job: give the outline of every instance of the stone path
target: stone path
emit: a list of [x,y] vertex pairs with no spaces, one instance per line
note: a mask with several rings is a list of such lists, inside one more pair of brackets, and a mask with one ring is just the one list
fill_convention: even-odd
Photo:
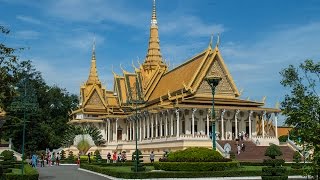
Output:
[[39,173],[39,180],[104,180],[108,179],[106,177],[102,177],[97,175],[78,170],[78,166],[72,165],[64,165],[62,166],[56,166],[40,168],[40,167],[37,169]]

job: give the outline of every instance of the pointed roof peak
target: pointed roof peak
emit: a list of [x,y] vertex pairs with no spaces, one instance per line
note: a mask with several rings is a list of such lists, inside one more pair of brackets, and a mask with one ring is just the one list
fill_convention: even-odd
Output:
[[151,26],[157,26],[157,22],[156,11],[156,0],[153,0],[153,8],[152,13]]
[[94,40],[92,49],[92,53],[91,66],[89,76],[87,82],[87,84],[101,84],[101,83],[98,76],[96,66],[96,62],[95,49],[96,43],[94,38]]

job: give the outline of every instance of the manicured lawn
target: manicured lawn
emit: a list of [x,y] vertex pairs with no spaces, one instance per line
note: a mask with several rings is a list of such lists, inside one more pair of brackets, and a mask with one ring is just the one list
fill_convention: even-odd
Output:
[[[133,166],[108,166],[104,168],[109,169],[115,172],[132,172],[131,169]],[[149,171],[154,170],[154,167],[152,166],[145,166],[146,168],[147,173]]]

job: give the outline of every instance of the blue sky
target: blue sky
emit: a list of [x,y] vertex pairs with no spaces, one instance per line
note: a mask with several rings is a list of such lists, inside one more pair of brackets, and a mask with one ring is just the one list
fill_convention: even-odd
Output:
[[[220,50],[238,88],[244,89],[242,97],[260,101],[266,95],[266,105],[273,108],[275,103],[282,100],[286,91],[280,84],[279,71],[291,64],[297,64],[308,58],[318,61],[320,57],[320,1],[312,0],[301,1],[297,0],[270,0],[266,1],[248,0],[225,0],[221,1],[211,0],[157,0],[157,12],[162,56],[175,67],[207,47],[212,33],[221,33]],[[96,38],[97,44],[96,51],[98,71],[101,81],[105,83],[108,89],[112,89],[113,76],[111,72],[112,64],[117,73],[121,74],[120,63],[127,71],[132,71],[132,60],[137,66],[137,59],[143,62],[147,48],[152,6],[152,0],[47,0],[43,1],[33,0],[0,0],[0,23],[11,29],[11,35],[0,40],[7,44],[16,47],[31,47],[20,54],[22,59],[30,59],[43,74],[46,81],[50,84],[55,84],[65,88],[72,93],[78,94],[80,84],[85,81],[88,77],[93,39]]]

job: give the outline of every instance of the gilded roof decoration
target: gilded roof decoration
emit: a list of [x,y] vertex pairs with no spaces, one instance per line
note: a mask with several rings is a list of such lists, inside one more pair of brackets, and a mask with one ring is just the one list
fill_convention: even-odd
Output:
[[73,123],[94,122],[85,118],[93,116],[84,116],[83,121],[74,118],[79,114],[97,116],[96,122],[100,122],[104,118],[125,118],[132,113],[133,100],[145,101],[145,104],[139,104],[139,108],[155,113],[162,109],[183,108],[205,108],[207,109],[212,107],[212,98],[211,89],[204,79],[208,76],[213,75],[223,78],[216,89],[215,104],[217,109],[232,109],[277,112],[281,112],[279,108],[266,108],[262,107],[266,101],[260,102],[240,99],[238,90],[218,48],[220,41],[219,34],[215,48],[212,47],[212,36],[208,47],[204,50],[182,64],[169,71],[167,65],[163,59],[161,53],[155,2],[154,0],[152,13],[149,42],[145,61],[137,67],[131,62],[135,72],[129,72],[123,69],[121,65],[122,75],[118,75],[112,70],[114,78],[114,85],[112,91],[108,91],[102,85],[99,79],[96,66],[95,43],[93,46],[90,71],[87,82],[81,86],[80,91],[81,103],[79,109],[71,113]]

